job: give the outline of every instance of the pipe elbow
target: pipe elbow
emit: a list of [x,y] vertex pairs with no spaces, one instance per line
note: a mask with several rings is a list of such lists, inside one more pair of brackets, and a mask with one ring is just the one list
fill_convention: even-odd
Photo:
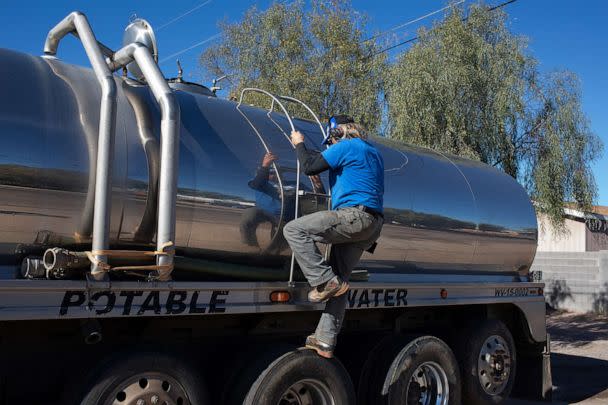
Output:
[[74,11],[69,14],[60,22],[48,32],[45,42],[44,49],[44,55],[56,55],[59,43],[63,37],[76,29],[75,20],[78,19],[83,19],[87,22],[85,14],[79,11]]
[[88,20],[86,16],[83,12],[76,10],[68,14],[62,22],[63,23],[68,23],[73,26],[74,29],[76,29],[76,20],[83,19],[88,23]]

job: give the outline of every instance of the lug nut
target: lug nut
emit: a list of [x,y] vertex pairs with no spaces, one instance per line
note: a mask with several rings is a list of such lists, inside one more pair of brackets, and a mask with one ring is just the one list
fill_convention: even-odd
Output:
[[136,403],[136,405],[145,405],[145,401],[142,399],[138,399]]
[[154,405],[158,404],[159,402],[159,397],[157,395],[153,395],[151,398],[151,403]]

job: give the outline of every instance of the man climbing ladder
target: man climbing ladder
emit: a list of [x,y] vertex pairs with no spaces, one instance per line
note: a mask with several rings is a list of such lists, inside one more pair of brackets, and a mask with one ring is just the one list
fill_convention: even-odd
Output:
[[[317,351],[323,357],[332,357],[346,308],[346,294],[349,276],[365,250],[372,250],[380,234],[383,223],[384,165],[380,153],[368,142],[366,133],[362,126],[354,123],[351,118],[344,116],[335,116],[330,119],[327,137],[323,143],[332,145],[321,153],[307,150],[304,144],[304,136],[298,131],[292,132],[291,139],[296,148],[301,167],[306,175],[315,175],[329,169],[332,204],[332,211],[321,211],[295,219],[285,226],[284,235],[312,289],[308,295],[310,302],[328,302],[315,332],[306,339],[306,346]],[[333,244],[328,264],[314,242]]]

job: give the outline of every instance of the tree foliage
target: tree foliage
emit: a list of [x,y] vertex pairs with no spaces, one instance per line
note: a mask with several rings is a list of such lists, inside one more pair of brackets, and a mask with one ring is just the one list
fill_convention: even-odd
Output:
[[[306,9],[303,0],[291,4],[275,3],[267,10],[261,11],[253,7],[248,10],[241,21],[234,23],[223,22],[219,25],[223,36],[222,42],[205,50],[201,57],[201,64],[213,75],[230,74],[231,86],[230,93],[231,97],[238,97],[243,87],[258,87],[276,94],[287,95],[301,99],[322,116],[328,116],[338,113],[348,113],[372,129],[376,129],[380,121],[381,104],[378,94],[383,76],[382,72],[384,55],[368,58],[375,48],[375,43],[363,41],[365,21],[361,15],[355,12],[347,0],[320,1],[313,0],[310,9]],[[267,106],[268,99],[253,95],[248,97],[248,102]],[[305,111],[299,111],[305,117]]]
[[[230,75],[230,96],[238,97],[243,87],[258,87],[276,94],[289,95],[303,100],[322,116],[346,112],[373,131],[379,131],[381,122],[385,136],[482,161],[503,170],[524,185],[540,211],[547,214],[557,228],[563,225],[563,207],[566,202],[574,202],[579,208],[589,209],[596,194],[596,187],[590,165],[601,153],[602,143],[591,130],[581,107],[580,85],[574,73],[565,70],[541,75],[536,59],[528,52],[526,38],[514,35],[508,30],[506,14],[499,10],[491,11],[482,3],[465,10],[456,7],[440,22],[419,32],[419,41],[400,55],[394,63],[388,63],[376,40],[364,42],[365,18],[351,7],[350,0],[313,0],[309,6],[300,0],[289,4],[275,3],[264,11],[251,7],[240,22],[221,22],[222,40],[201,54],[201,65],[213,76]],[[249,95],[246,102],[268,107],[270,101],[262,96]],[[306,111],[293,110],[297,115],[306,116]]]
[[596,188],[590,164],[601,152],[602,146],[598,137],[591,132],[586,115],[582,112],[580,88],[576,75],[568,71],[540,74],[537,62],[527,51],[525,38],[513,35],[507,28],[506,15],[499,11],[489,11],[483,4],[470,7],[467,19],[457,7],[441,23],[419,33],[420,40],[406,53],[402,54],[387,73],[386,86],[390,136],[407,142],[482,161],[500,169],[517,179],[527,188],[539,211],[546,213],[558,228],[563,224],[563,207],[565,202],[574,201],[580,208],[589,209],[595,196]]

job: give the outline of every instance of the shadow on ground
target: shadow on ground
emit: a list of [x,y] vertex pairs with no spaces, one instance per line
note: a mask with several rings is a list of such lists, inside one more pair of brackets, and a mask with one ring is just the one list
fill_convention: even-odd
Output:
[[553,384],[554,384],[553,397],[554,401],[577,402],[590,398],[603,391],[608,390],[608,361],[587,357],[555,353],[551,355],[552,362]]
[[563,314],[557,317],[548,317],[547,324],[548,333],[552,336],[552,340],[559,340],[561,344],[566,344],[572,347],[583,347],[595,341],[602,340],[608,340],[608,320],[604,317],[600,317],[589,314]]

